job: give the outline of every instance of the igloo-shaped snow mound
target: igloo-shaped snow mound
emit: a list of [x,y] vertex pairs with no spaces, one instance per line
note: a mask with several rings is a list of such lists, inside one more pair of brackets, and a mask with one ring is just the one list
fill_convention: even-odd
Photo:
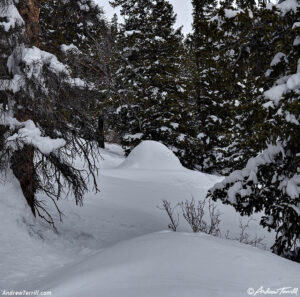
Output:
[[135,147],[124,161],[119,168],[126,169],[164,170],[183,170],[184,168],[174,153],[163,144],[159,142],[153,141],[142,141],[139,145]]

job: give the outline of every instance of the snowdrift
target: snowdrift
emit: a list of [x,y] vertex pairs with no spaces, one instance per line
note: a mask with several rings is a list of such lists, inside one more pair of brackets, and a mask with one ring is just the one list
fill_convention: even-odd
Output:
[[247,291],[250,287],[256,290],[262,286],[266,288],[277,289],[283,287],[295,287],[299,286],[300,265],[263,251],[231,241],[223,240],[202,234],[160,232],[140,237],[120,243],[89,258],[76,265],[57,271],[38,284],[34,284],[32,288],[41,287],[52,290],[54,297],[80,297],[84,296],[95,297],[103,296],[108,297],[209,297],[237,297],[248,296]]
[[65,253],[63,249],[52,246],[48,242],[44,240],[47,236],[47,232],[54,233],[48,226],[45,228],[39,223],[40,221],[34,219],[29,208],[26,203],[19,185],[13,176],[8,174],[6,183],[4,185],[0,180],[0,216],[1,220],[0,229],[0,289],[7,289],[18,282],[30,279],[35,275],[41,275],[49,270],[54,269],[58,266],[68,263],[71,259],[70,255]]
[[[1,219],[0,232],[0,291],[6,289],[51,289],[53,297],[83,296],[100,297],[169,297],[248,296],[246,291],[249,286],[296,286],[299,276],[300,266],[267,252],[231,241],[214,238],[201,234],[190,234],[190,229],[181,217],[179,229],[180,233],[159,232],[167,228],[169,220],[164,212],[158,208],[165,198],[174,205],[186,199],[204,199],[208,189],[223,178],[185,169],[180,163],[173,153],[160,143],[146,142],[125,162],[122,149],[116,145],[107,145],[106,149],[100,151],[103,159],[99,160],[100,174],[98,181],[101,189],[101,193],[88,192],[82,208],[75,206],[72,198],[60,201],[59,205],[65,216],[62,224],[56,216],[58,233],[54,233],[50,227],[39,219],[33,218],[22,194],[18,183],[11,175],[7,178],[11,181],[4,185],[0,184],[0,215]],[[240,215],[230,206],[217,202],[218,209],[221,213],[221,231],[224,235],[228,229],[232,238],[240,236],[239,223]],[[252,238],[256,235],[265,237],[265,243],[268,248],[274,241],[274,234],[270,234],[259,225],[259,214],[247,232]],[[48,200],[41,193],[39,199]],[[162,161],[154,164],[157,157]],[[82,166],[79,159],[77,166]],[[50,212],[55,213],[54,207]]]
[[154,141],[142,141],[138,146],[134,148],[125,160],[120,166],[120,168],[125,169],[132,169],[155,170],[184,170],[184,168],[181,164],[179,160],[172,151],[167,148],[166,146],[161,143]]

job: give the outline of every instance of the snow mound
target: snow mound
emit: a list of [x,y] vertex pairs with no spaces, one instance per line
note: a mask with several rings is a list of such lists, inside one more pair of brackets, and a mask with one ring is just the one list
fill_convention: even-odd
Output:
[[158,170],[183,170],[184,168],[179,160],[171,150],[161,143],[154,141],[143,141],[136,147],[132,151],[122,164],[121,164],[119,168],[126,169],[135,169]]
[[247,289],[253,286],[254,292],[261,287],[275,289],[286,287],[294,288],[299,286],[299,278],[300,268],[299,264],[286,260],[268,252],[235,242],[212,237],[204,234],[196,234],[160,232],[122,242],[91,256],[77,264],[66,267],[56,271],[40,281],[30,284],[29,290],[40,288],[44,290],[52,289],[54,297],[80,297],[84,296],[95,297],[103,296],[108,297],[206,297],[210,296],[219,297],[235,297],[248,296]]

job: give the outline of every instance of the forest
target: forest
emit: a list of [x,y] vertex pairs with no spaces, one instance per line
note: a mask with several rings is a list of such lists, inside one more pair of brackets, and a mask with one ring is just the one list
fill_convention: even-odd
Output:
[[[300,0],[281,0],[276,3],[266,0],[184,0],[192,2],[192,32],[185,34],[175,26],[176,16],[171,0],[111,0],[110,5],[120,11],[111,20],[107,18],[100,1],[86,0],[0,0],[0,200],[10,195],[21,197],[18,203],[27,205],[15,214],[16,218],[33,237],[55,236],[64,233],[64,240],[71,235],[69,227],[62,227],[74,204],[85,207],[90,194],[99,197],[109,189],[116,192],[114,197],[129,197],[127,186],[142,197],[141,185],[131,186],[134,167],[153,172],[151,176],[143,171],[136,173],[136,178],[148,185],[163,212],[165,228],[177,232],[180,221],[190,225],[192,233],[204,233],[227,240],[234,239],[222,234],[222,214],[217,212],[217,207],[226,209],[225,214],[257,221],[257,229],[274,235],[266,247],[281,261],[290,260],[299,277],[300,243]],[[175,188],[155,193],[160,186],[152,184],[154,176],[165,182],[181,170],[190,175],[173,178],[184,184],[185,196],[177,197]],[[125,160],[118,168],[127,168],[121,186],[118,174],[105,167],[106,162],[118,163],[120,159]],[[240,243],[258,246],[263,238],[250,239],[244,232],[248,226],[241,223]],[[129,297],[165,297],[178,295],[154,291],[150,294],[136,292],[127,293]],[[188,291],[181,291],[181,297],[206,296],[207,292]],[[110,297],[109,288],[105,296],[92,290],[80,296]],[[20,192],[15,195],[6,187],[12,180]],[[135,216],[139,218],[149,205],[146,200]],[[73,291],[62,291],[60,297],[75,296]],[[11,232],[4,218],[1,232]],[[149,226],[144,230],[158,231],[164,228]],[[198,195],[193,189],[201,186],[205,191]],[[134,236],[117,235],[127,240]],[[239,291],[236,295],[231,292],[228,296],[243,296]],[[142,229],[135,236],[146,234]],[[161,175],[163,170],[169,170],[169,174]],[[0,202],[4,217],[6,209]],[[109,176],[115,179],[105,184]],[[74,217],[74,227],[79,228]],[[226,225],[228,233],[233,231]]]

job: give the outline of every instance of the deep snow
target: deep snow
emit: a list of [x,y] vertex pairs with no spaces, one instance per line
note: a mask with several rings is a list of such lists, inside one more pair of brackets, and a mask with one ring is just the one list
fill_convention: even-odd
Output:
[[[208,189],[223,178],[192,171],[183,168],[178,160],[161,144],[147,143],[134,151],[124,162],[123,151],[118,145],[108,144],[106,149],[101,151],[103,159],[99,165],[101,169],[99,179],[101,194],[88,193],[83,208],[76,207],[72,199],[60,201],[60,205],[65,215],[63,224],[57,222],[58,235],[54,233],[43,221],[33,219],[24,201],[17,183],[11,176],[6,177],[10,182],[0,186],[0,215],[1,219],[0,232],[0,291],[6,289],[51,289],[54,297],[95,297],[136,297],[173,297],[246,296],[248,287],[278,287],[299,286],[300,265],[274,255],[269,252],[229,240],[216,238],[202,234],[193,234],[181,218],[179,233],[166,232],[168,220],[163,211],[158,208],[164,198],[171,201],[173,205],[186,199],[203,199]],[[239,216],[232,207],[217,203],[222,218],[221,229],[223,236],[228,229],[232,237],[239,237]],[[265,244],[270,247],[274,235],[262,230],[257,221],[251,223],[248,233],[253,237],[266,235]],[[161,156],[169,156],[168,162]],[[153,158],[161,161],[157,163],[153,162]]]
[[262,286],[273,289],[284,287],[297,287],[299,283],[299,265],[252,247],[242,245],[233,241],[223,240],[203,234],[158,232],[118,243],[118,244],[93,255],[83,261],[54,272],[28,289],[33,289],[37,287],[53,291],[54,296],[61,297],[78,297],[82,296],[97,297],[118,297],[122,296],[131,297],[222,297],[226,296],[235,297],[247,296],[248,287],[257,289]]
[[155,141],[143,141],[132,151],[120,166],[120,168],[131,169],[157,170],[184,170],[184,169],[179,160],[172,151],[168,149],[165,145]]

